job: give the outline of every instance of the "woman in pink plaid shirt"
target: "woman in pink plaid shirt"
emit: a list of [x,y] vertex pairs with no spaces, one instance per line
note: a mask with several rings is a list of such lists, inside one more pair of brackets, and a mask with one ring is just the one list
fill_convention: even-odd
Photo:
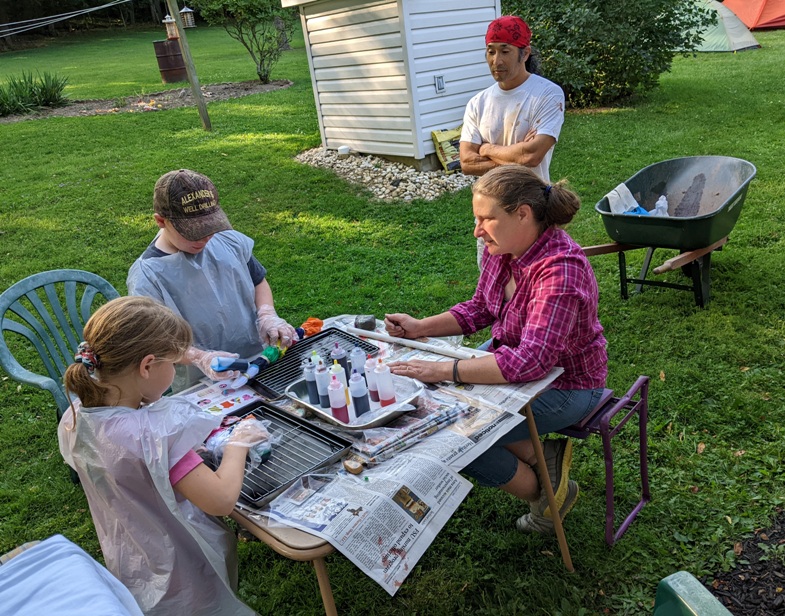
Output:
[[[541,435],[570,426],[586,415],[599,401],[607,374],[606,344],[598,318],[598,290],[594,273],[580,246],[560,227],[570,222],[580,207],[580,199],[561,182],[550,186],[524,166],[508,165],[495,168],[481,177],[473,186],[474,236],[485,241],[482,272],[473,298],[437,315],[418,320],[407,314],[386,314],[385,324],[390,335],[412,339],[429,336],[468,335],[491,326],[492,338],[481,349],[492,351],[490,355],[451,362],[408,361],[391,364],[392,372],[426,382],[493,383],[527,382],[543,378],[557,365],[565,370],[550,389],[531,403]],[[483,485],[498,487],[529,503],[531,511],[518,519],[515,527],[525,532],[553,533],[552,514],[534,468],[536,461],[525,421],[500,439],[493,447],[463,470]],[[578,484],[568,479],[572,453],[570,439],[548,439],[542,446],[562,519],[578,499]]]

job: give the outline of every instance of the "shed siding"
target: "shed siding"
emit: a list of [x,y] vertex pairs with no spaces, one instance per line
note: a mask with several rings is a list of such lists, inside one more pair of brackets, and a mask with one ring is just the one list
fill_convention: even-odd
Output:
[[[500,0],[281,0],[283,7],[299,6],[304,31],[323,145],[331,150],[345,144],[360,152],[421,159],[434,152],[430,131],[454,127],[461,123],[466,103],[477,92],[493,83],[484,60],[484,35],[487,24],[500,13]],[[446,88],[443,93],[436,93],[434,79],[438,74],[444,78]]]
[[344,144],[364,153],[414,156],[416,139],[404,60],[398,4],[394,0],[348,3],[344,0],[330,0],[302,6],[304,26],[310,48],[315,96],[319,110],[323,145],[332,150]]
[[[435,152],[430,131],[456,127],[462,123],[465,107],[471,97],[494,83],[484,59],[484,36],[488,23],[501,13],[499,2],[495,0],[426,0],[408,3],[408,42],[411,58],[411,82],[415,93],[417,125],[417,134],[420,141],[419,149],[424,156]],[[436,92],[434,81],[436,75],[444,76],[445,90],[442,94]]]

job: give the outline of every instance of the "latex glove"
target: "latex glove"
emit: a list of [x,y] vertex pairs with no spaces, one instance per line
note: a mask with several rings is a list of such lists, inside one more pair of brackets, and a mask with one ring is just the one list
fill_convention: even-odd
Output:
[[250,419],[245,419],[235,424],[228,439],[227,446],[240,446],[248,448],[252,447],[270,440],[270,435],[263,422],[252,418]]
[[240,372],[236,370],[230,370],[219,372],[214,371],[210,366],[211,361],[216,357],[222,357],[239,358],[238,354],[221,351],[205,351],[192,346],[185,354],[185,358],[187,362],[198,367],[207,377],[214,381],[218,381],[228,379],[235,379],[240,376]]
[[298,338],[294,328],[283,319],[278,316],[273,306],[268,304],[263,304],[257,310],[257,319],[256,323],[258,332],[262,342],[271,346],[276,346],[280,341],[280,346],[287,349]]

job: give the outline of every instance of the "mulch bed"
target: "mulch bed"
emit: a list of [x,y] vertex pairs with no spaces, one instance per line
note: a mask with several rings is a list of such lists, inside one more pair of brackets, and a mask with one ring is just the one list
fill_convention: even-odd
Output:
[[753,536],[735,544],[734,549],[737,556],[737,568],[732,571],[701,579],[704,584],[734,616],[772,616],[785,613],[785,512],[778,508],[778,514],[769,528],[756,530]]

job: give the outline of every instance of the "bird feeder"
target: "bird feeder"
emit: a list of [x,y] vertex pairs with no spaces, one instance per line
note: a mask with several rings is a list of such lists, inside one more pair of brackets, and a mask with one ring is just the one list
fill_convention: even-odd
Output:
[[184,28],[192,28],[196,27],[194,19],[194,11],[186,6],[179,12],[180,13]]
[[167,36],[167,40],[174,40],[179,39],[179,36],[176,25],[176,20],[167,14],[162,21],[166,28]]

